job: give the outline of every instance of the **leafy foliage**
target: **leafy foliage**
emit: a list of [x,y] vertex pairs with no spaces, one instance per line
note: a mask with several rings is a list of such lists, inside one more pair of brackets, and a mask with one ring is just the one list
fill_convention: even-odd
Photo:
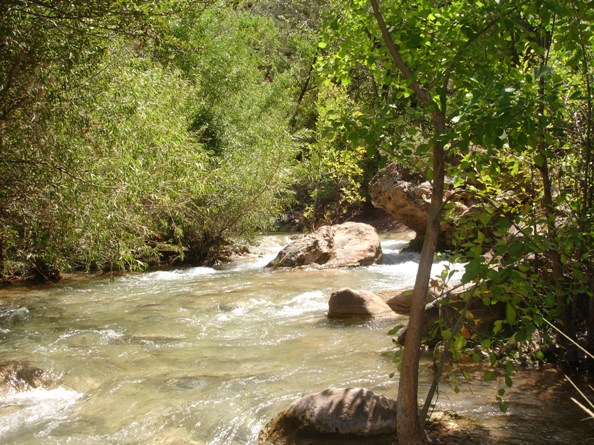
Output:
[[290,197],[296,146],[288,133],[288,122],[294,109],[291,97],[292,79],[272,21],[243,9],[207,9],[178,2],[137,2],[124,4],[96,1],[77,6],[68,2],[7,2],[3,31],[2,84],[0,207],[0,265],[4,276],[32,273],[40,280],[56,279],[64,269],[139,269],[150,263],[179,258],[194,262],[215,262],[224,255],[224,247],[232,237],[246,237],[269,226]]

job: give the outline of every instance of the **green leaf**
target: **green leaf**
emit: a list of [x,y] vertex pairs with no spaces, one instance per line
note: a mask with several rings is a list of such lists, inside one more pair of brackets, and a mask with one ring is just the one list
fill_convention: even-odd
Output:
[[483,379],[485,382],[489,382],[494,380],[494,372],[492,371],[486,371],[483,375]]
[[506,305],[506,321],[511,325],[515,325],[517,322],[517,312],[513,305],[508,302]]
[[550,66],[542,65],[535,69],[535,73],[534,76],[536,80],[537,80],[546,75],[552,72],[552,68]]
[[404,326],[403,324],[399,324],[397,325],[388,331],[387,335],[388,335],[392,336],[397,334]]

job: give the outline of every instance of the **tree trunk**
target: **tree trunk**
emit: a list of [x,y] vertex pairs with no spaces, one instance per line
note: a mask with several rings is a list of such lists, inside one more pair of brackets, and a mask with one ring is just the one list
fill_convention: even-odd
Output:
[[426,443],[425,433],[422,428],[418,412],[418,379],[420,352],[425,304],[434,256],[440,232],[440,223],[444,192],[445,156],[443,144],[436,138],[433,149],[433,170],[434,176],[429,219],[415,282],[411,304],[411,310],[403,353],[397,404],[397,432],[400,445],[414,445]]
[[425,300],[428,290],[432,265],[439,236],[440,222],[443,203],[445,168],[445,153],[442,136],[445,132],[445,103],[440,109],[422,85],[417,82],[413,72],[404,61],[397,46],[392,39],[380,10],[378,0],[370,0],[373,12],[393,63],[410,85],[421,104],[425,106],[431,115],[434,130],[433,153],[433,186],[428,223],[411,302],[411,312],[408,325],[402,360],[397,402],[397,435],[399,445],[422,445],[428,442],[419,417],[418,392],[418,375]]

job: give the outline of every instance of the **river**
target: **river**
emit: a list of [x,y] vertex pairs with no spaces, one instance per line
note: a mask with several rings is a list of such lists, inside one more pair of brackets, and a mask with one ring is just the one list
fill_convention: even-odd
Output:
[[[373,291],[411,287],[416,271],[417,254],[399,252],[407,241],[398,235],[383,235],[384,264],[352,269],[330,270],[268,270],[263,267],[290,240],[284,235],[260,237],[251,254],[219,268],[186,268],[110,277],[71,277],[58,284],[32,288],[8,288],[0,291],[1,312],[0,323],[0,362],[20,360],[47,371],[57,385],[12,393],[0,397],[0,444],[202,444],[215,445],[256,444],[259,429],[281,409],[305,393],[319,391],[331,386],[364,387],[395,398],[397,381],[388,377],[395,365],[383,353],[392,351],[391,338],[385,334],[398,321],[390,320],[349,323],[330,321],[325,316],[329,294],[340,287],[362,288]],[[521,444],[561,444],[594,443],[593,423],[581,421],[585,416],[571,403],[572,389],[556,371],[519,371],[514,377],[514,386],[506,395],[510,411],[501,414],[495,399],[497,388],[505,386],[499,381],[484,383],[478,378],[457,394],[446,384],[441,386],[437,408],[455,410],[489,431],[492,443]],[[427,390],[431,377],[428,364],[424,364],[421,376],[421,393]],[[434,274],[439,273],[443,264],[435,263]]]

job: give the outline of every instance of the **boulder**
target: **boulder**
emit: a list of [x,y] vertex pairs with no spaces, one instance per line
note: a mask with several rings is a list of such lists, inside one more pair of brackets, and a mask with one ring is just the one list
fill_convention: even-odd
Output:
[[[411,288],[406,290],[394,291],[383,291],[378,294],[395,313],[403,315],[410,315],[410,309],[413,291]],[[425,303],[427,304],[435,300],[437,296],[431,292],[428,292]]]
[[423,176],[411,172],[391,162],[372,179],[369,185],[372,204],[384,210],[397,220],[416,232],[421,237],[425,235],[429,213],[429,207],[432,189],[430,184]]
[[258,445],[349,445],[392,445],[396,439],[396,401],[390,399],[363,388],[330,388],[318,393],[309,394],[294,402],[279,414],[261,430],[258,441]]
[[394,314],[389,306],[378,296],[369,291],[361,290],[355,290],[348,288],[343,288],[332,293],[329,302],[328,318],[341,319],[362,319],[389,316],[393,316]]
[[307,265],[323,265],[327,267],[336,267],[369,265],[381,260],[382,254],[380,241],[376,231],[372,226],[362,223],[348,222],[340,225],[330,226],[323,226],[314,232],[293,242],[280,251],[276,257],[266,267],[297,267]]
[[48,387],[53,383],[51,378],[41,369],[24,362],[14,361],[0,363],[0,395],[4,395],[8,393],[25,391],[40,387]]
[[[397,221],[405,225],[416,232],[418,240],[422,240],[425,235],[429,214],[429,209],[432,193],[432,184],[422,175],[411,171],[394,163],[390,163],[372,179],[369,185],[371,200],[373,205],[386,211]],[[442,234],[440,243],[447,245],[451,244],[455,225],[448,221],[443,221],[440,227]],[[469,210],[468,198],[461,194],[453,204],[455,220]],[[448,198],[453,194],[453,190],[446,187],[444,198]],[[446,178],[446,183],[452,182]]]
[[375,229],[370,225],[363,223],[347,222],[333,227],[334,255],[326,265],[330,267],[351,266],[361,266],[370,265],[381,261],[382,256],[381,243],[378,235]]

